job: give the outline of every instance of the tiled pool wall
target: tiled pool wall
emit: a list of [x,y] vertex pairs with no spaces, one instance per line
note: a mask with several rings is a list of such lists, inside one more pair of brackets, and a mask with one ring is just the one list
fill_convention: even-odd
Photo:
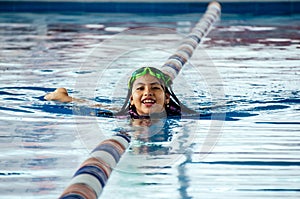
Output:
[[[128,0],[130,1],[118,0],[111,1],[103,0],[83,0],[79,1],[61,0],[33,0],[29,1],[25,0],[18,1],[12,0],[0,0],[0,12],[99,12],[122,13],[148,13],[146,14],[164,13],[168,14],[175,13],[203,13],[205,10],[209,1],[191,0],[186,1],[172,0],[174,1],[166,0],[151,0],[153,1],[145,0]],[[221,0],[220,2],[222,6],[222,13],[237,14],[281,15],[300,14],[300,0],[277,0],[255,1],[251,1],[245,0],[241,1],[231,0]]]

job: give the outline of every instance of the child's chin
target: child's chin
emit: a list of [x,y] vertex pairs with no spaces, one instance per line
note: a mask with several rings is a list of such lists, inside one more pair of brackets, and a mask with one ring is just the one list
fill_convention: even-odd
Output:
[[164,111],[164,109],[159,105],[156,104],[150,107],[144,107],[143,111],[142,109],[143,114],[139,114],[139,115],[148,116],[152,114],[160,113]]

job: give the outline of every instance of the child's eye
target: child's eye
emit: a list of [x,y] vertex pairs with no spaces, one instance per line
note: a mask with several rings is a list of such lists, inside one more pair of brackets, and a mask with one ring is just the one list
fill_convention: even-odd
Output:
[[159,89],[160,90],[162,88],[158,87],[153,87],[152,89],[158,90]]

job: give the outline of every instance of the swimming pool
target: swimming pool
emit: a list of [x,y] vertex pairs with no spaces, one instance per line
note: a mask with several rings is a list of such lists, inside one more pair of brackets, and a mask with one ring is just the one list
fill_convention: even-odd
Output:
[[[235,15],[223,14],[222,20],[208,36],[202,47],[174,83],[174,90],[180,99],[190,107],[201,112],[200,118],[184,118],[180,120],[170,120],[167,127],[170,134],[163,141],[145,142],[133,141],[131,150],[127,152],[114,172],[105,188],[101,198],[254,198],[298,198],[300,189],[299,159],[300,155],[300,119],[299,60],[298,53],[300,45],[299,28],[300,15],[270,16]],[[128,128],[128,120],[93,116],[94,109],[83,105],[71,105],[43,101],[42,96],[58,87],[67,87],[73,96],[82,97],[119,108],[126,93],[126,75],[140,64],[159,64],[169,56],[180,40],[198,20],[201,14],[172,14],[155,16],[146,14],[72,13],[0,13],[1,44],[0,109],[1,154],[0,159],[1,171],[0,182],[1,198],[57,198],[70,181],[78,166],[101,140],[112,135],[120,128]],[[218,123],[221,127],[220,138],[217,134],[212,144],[216,144],[210,154],[203,157],[203,144],[212,127],[210,117],[213,114],[225,116],[225,120]],[[221,89],[224,95],[215,96],[209,91],[216,91]],[[135,43],[140,43],[140,47],[131,46]],[[217,72],[217,74],[205,73],[206,71]],[[221,101],[221,106],[214,106]]]

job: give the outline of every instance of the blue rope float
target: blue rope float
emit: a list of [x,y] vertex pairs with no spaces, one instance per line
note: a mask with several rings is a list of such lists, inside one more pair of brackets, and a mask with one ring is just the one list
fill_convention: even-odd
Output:
[[[83,162],[75,173],[68,187],[63,192],[59,199],[97,199],[100,195],[111,173],[128,147],[131,139],[128,135],[120,133],[100,143],[91,153],[89,158]],[[209,3],[209,5],[205,13],[192,31],[181,43],[174,55],[170,56],[169,58],[162,67],[162,71],[170,76],[174,80],[184,65],[193,54],[194,51],[201,42],[203,37],[205,37],[209,32],[212,26],[218,19],[221,13],[221,8],[220,4],[216,2]]]
[[174,80],[184,65],[192,56],[194,51],[201,42],[204,37],[208,34],[212,27],[215,22],[220,18],[221,12],[221,7],[219,3],[217,2],[211,2],[208,6],[207,10],[203,16],[195,26],[189,35],[185,38],[183,40],[174,55],[170,56],[163,66],[161,68],[163,72],[167,74]]
[[129,146],[130,141],[130,137],[126,135],[120,133],[113,136],[109,139],[105,140],[98,145],[92,152],[87,160],[83,162],[79,168],[75,173],[68,187],[64,191],[60,197],[60,199],[95,199],[99,197],[113,169],[117,164],[120,158],[125,151]]

